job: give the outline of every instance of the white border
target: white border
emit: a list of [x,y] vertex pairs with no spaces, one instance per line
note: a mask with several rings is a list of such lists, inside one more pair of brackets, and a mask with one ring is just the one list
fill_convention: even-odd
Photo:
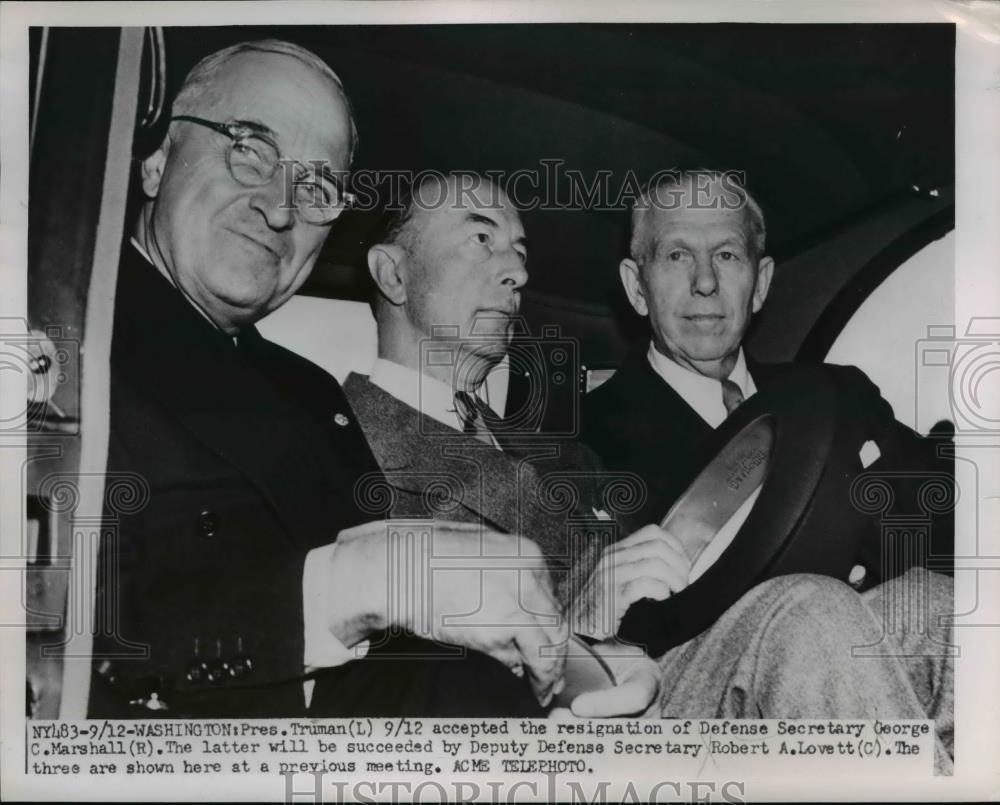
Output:
[[[971,316],[1000,316],[1000,152],[1000,11],[996,4],[929,2],[675,2],[671,4],[617,0],[611,12],[605,2],[386,2],[165,3],[4,3],[0,8],[0,83],[3,113],[0,119],[0,279],[0,317],[24,316],[26,300],[27,149],[28,93],[27,27],[31,25],[153,25],[288,24],[293,21],[314,24],[493,23],[587,21],[646,22],[955,22],[957,26],[957,237],[956,320],[960,332]],[[952,778],[909,780],[794,779],[748,781],[747,793],[758,799],[940,799],[1000,797],[1000,686],[997,681],[1000,656],[996,628],[957,629],[963,657],[956,666],[956,775]],[[5,797],[69,799],[147,799],[218,798],[256,800],[278,796],[278,791],[264,793],[255,779],[191,780],[157,788],[116,779],[108,791],[90,781],[84,789],[78,780],[49,781],[24,780],[23,689],[15,682],[24,678],[24,638],[19,628],[2,630],[2,679],[0,759]],[[0,533],[9,535],[20,530],[21,490],[9,480],[19,478],[24,449],[0,448]],[[981,549],[1000,557],[997,504],[979,501]],[[996,571],[984,571],[978,593],[979,613],[1000,613],[1000,577]],[[4,623],[19,606],[20,590],[3,572],[0,593]],[[958,600],[968,602],[974,573],[957,574]],[[0,409],[5,414],[24,394],[7,384]],[[998,492],[996,464],[983,468],[988,491]]]

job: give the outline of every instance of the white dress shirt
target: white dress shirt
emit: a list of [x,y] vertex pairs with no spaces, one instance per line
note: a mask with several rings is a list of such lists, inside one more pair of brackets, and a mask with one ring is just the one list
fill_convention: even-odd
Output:
[[413,369],[383,358],[378,358],[373,366],[368,380],[404,404],[452,429],[463,430],[463,423],[456,409],[453,389],[449,385]]
[[[656,349],[651,341],[647,356],[652,369],[695,411],[713,428],[717,428],[724,422],[728,415],[723,401],[721,380],[707,377],[682,366]],[[756,393],[757,389],[747,367],[742,347],[738,352],[737,362],[727,378],[738,385],[746,400]]]

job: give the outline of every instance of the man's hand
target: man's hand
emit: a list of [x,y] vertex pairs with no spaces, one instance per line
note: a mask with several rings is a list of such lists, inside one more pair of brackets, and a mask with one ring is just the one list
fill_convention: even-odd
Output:
[[573,632],[605,641],[615,635],[625,613],[632,604],[644,598],[662,600],[687,587],[691,565],[679,540],[674,536],[656,525],[648,525],[616,543],[607,547],[587,581],[577,595],[571,607]]
[[584,718],[594,718],[624,716],[644,713],[654,701],[659,691],[661,672],[656,662],[646,656],[639,647],[624,645],[611,640],[595,645],[594,649],[608,665],[616,678],[616,685],[611,688],[584,693],[575,697],[570,704],[570,709],[554,710],[549,716],[558,719],[577,717]]
[[377,521],[340,532],[333,554],[328,598],[331,630],[347,647],[355,644],[371,633],[395,626],[424,638],[468,647],[495,657],[517,673],[527,671],[538,700],[547,705],[554,686],[562,676],[568,629],[554,596],[545,559],[534,542],[471,524],[444,522],[427,523],[425,536],[412,526],[397,534],[390,521]]

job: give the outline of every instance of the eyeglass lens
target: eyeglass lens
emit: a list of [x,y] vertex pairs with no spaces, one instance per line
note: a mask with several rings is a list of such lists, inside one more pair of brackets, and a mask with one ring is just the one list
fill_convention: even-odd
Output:
[[305,220],[315,223],[325,223],[333,219],[341,210],[341,196],[334,182],[318,173],[310,174],[300,165],[289,160],[282,160],[276,147],[267,141],[252,135],[244,135],[233,140],[229,154],[229,167],[234,179],[246,186],[260,186],[269,182],[281,165],[282,171],[282,180],[296,209]]

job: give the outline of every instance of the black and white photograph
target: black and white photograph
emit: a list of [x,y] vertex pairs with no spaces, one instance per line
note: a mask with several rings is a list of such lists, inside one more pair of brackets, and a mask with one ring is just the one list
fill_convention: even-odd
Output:
[[1000,117],[1000,12],[990,3],[591,4],[319,3],[90,5],[4,3],[0,356],[4,631],[4,798],[308,801],[724,801],[996,796],[998,571],[1000,284],[996,274]]

